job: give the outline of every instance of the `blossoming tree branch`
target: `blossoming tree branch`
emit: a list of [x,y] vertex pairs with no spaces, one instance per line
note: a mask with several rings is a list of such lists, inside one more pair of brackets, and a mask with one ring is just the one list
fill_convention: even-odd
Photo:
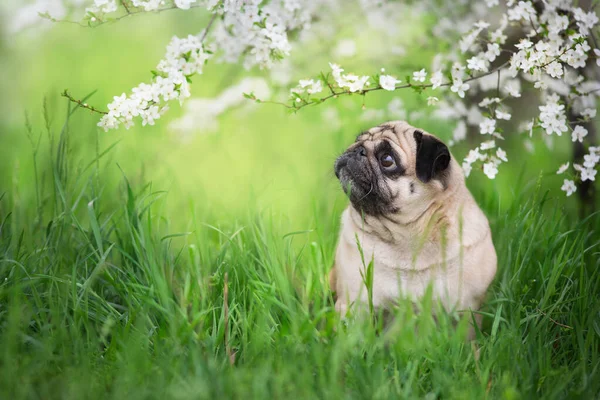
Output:
[[[600,159],[600,147],[594,146],[597,98],[600,94],[600,52],[598,44],[598,17],[591,2],[566,0],[524,1],[511,0],[402,2],[389,0],[360,0],[356,3],[366,15],[376,10],[389,26],[400,23],[404,12],[433,14],[437,20],[431,31],[430,46],[439,50],[428,66],[422,66],[413,71],[387,71],[380,67],[362,74],[348,72],[333,59],[319,76],[303,77],[289,89],[289,101],[265,100],[250,92],[244,96],[259,103],[276,103],[295,111],[346,96],[363,96],[378,91],[413,90],[415,96],[426,96],[432,117],[448,120],[454,128],[451,144],[465,140],[468,131],[477,133],[479,145],[471,150],[461,164],[467,177],[475,167],[491,179],[496,177],[500,165],[510,158],[499,144],[508,136],[529,137],[542,134],[550,147],[553,136],[568,135],[581,154],[580,160],[557,166],[557,173],[565,176],[562,190],[570,197],[580,187],[594,181]],[[246,68],[257,66],[268,70],[286,58],[294,58],[294,43],[301,42],[304,34],[329,24],[343,8],[350,6],[346,0],[93,0],[85,10],[81,24],[91,27],[145,12],[204,7],[212,16],[201,32],[183,38],[175,37],[168,43],[164,57],[152,71],[151,79],[118,96],[103,110],[87,105],[66,92],[65,96],[79,105],[102,114],[98,125],[106,130],[129,127],[138,122],[152,125],[167,111],[170,101],[183,102],[190,97],[191,78],[202,73],[205,62],[241,63]],[[512,118],[522,96],[537,106],[531,114]]]

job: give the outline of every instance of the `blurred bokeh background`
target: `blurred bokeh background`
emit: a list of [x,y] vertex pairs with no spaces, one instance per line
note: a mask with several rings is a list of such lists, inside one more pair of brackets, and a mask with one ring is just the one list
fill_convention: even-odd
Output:
[[[287,230],[310,229],[314,224],[315,208],[322,208],[335,220],[346,203],[332,170],[334,160],[360,131],[388,120],[404,119],[449,141],[455,126],[431,116],[426,104],[427,93],[420,95],[412,91],[381,92],[336,99],[291,115],[284,107],[270,104],[255,104],[242,98],[240,88],[227,109],[204,116],[202,107],[231,86],[248,84],[247,78],[259,78],[259,86],[270,98],[285,99],[289,89],[298,80],[329,70],[328,61],[341,63],[347,71],[369,74],[383,68],[401,78],[430,65],[434,53],[423,49],[428,19],[426,14],[407,15],[394,29],[393,37],[361,22],[363,15],[349,11],[344,18],[333,22],[329,30],[314,33],[297,45],[292,54],[293,63],[277,67],[274,71],[249,70],[233,65],[210,62],[203,75],[194,78],[191,104],[201,98],[195,110],[173,104],[169,113],[155,125],[105,132],[97,128],[98,116],[82,109],[73,115],[69,128],[69,144],[81,163],[71,168],[83,168],[105,150],[112,148],[100,161],[102,186],[106,192],[118,197],[123,175],[139,187],[151,183],[153,190],[166,192],[163,211],[175,230],[185,230],[193,219],[206,222],[233,221],[240,217],[266,212],[279,218]],[[35,202],[33,152],[40,139],[38,174],[44,174],[48,164],[43,158],[51,142],[51,131],[58,137],[66,116],[67,102],[60,94],[65,88],[79,99],[96,90],[88,103],[103,109],[112,98],[147,80],[172,36],[196,33],[205,26],[208,16],[205,10],[174,11],[136,16],[94,28],[85,28],[76,24],[43,22],[17,31],[9,29],[18,2],[7,2],[2,9],[3,32],[0,41],[0,90],[1,95],[0,140],[0,191],[8,193],[15,203]],[[566,204],[568,212],[576,212],[575,196],[568,198],[559,190],[562,180],[555,174],[558,164],[571,160],[571,145],[568,135],[556,140],[550,146],[538,135],[526,140],[519,137],[509,129],[501,146],[507,150],[509,162],[502,165],[497,179],[489,180],[479,171],[474,171],[468,181],[469,187],[486,207],[505,207],[513,201],[517,193],[541,180],[542,187]],[[460,161],[474,145],[468,140],[450,149]]]

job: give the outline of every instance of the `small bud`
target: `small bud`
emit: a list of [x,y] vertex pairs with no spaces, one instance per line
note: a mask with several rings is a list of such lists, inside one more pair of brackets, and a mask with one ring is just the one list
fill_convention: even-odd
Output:
[[96,17],[91,17],[91,21],[94,22],[96,21]]

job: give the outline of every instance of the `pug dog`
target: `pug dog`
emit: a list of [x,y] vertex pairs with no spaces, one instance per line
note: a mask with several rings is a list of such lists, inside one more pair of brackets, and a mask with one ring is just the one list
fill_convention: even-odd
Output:
[[496,273],[497,259],[487,218],[478,206],[466,186],[462,168],[452,156],[446,145],[433,135],[402,121],[392,121],[373,128],[359,135],[356,140],[334,163],[335,173],[351,202],[342,215],[341,229],[335,257],[335,263],[330,275],[330,283],[336,299],[335,309],[344,316],[351,305],[367,305],[368,292],[363,281],[366,265],[373,260],[372,305],[387,310],[401,297],[407,297],[415,302],[424,295],[431,284],[434,300],[440,301],[447,311],[478,310]]

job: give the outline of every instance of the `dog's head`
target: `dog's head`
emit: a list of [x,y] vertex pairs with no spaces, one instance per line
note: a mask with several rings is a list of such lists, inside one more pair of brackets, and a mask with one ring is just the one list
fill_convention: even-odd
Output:
[[355,141],[335,162],[334,170],[353,206],[357,211],[372,216],[379,216],[393,214],[412,213],[422,209],[444,193],[454,181],[463,177],[461,168],[453,161],[447,146],[434,136],[401,121],[394,121],[380,125],[360,134]]

